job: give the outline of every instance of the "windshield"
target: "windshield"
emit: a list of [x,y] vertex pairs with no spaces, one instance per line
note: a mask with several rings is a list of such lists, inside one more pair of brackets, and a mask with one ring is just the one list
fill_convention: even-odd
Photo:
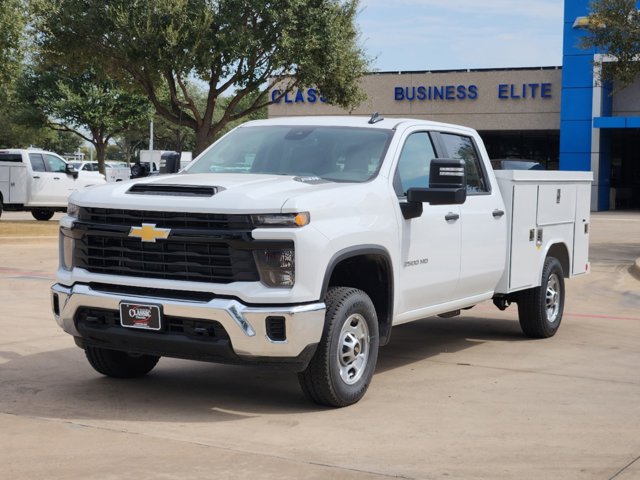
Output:
[[297,126],[257,126],[239,128],[226,136],[197,160],[186,168],[186,173],[233,173],[270,174],[300,176],[315,176],[334,181],[363,182],[373,178],[377,173],[393,133],[391,130],[364,128]]

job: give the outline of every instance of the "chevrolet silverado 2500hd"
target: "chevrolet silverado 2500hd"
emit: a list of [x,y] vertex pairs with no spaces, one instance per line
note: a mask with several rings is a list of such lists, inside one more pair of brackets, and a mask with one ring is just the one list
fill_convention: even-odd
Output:
[[58,324],[74,338],[95,370],[111,377],[136,377],[148,373],[162,356],[219,362],[275,365],[297,371],[303,392],[312,400],[332,407],[356,403],[366,392],[375,369],[379,346],[390,342],[393,326],[435,315],[450,316],[489,299],[501,310],[515,301],[523,334],[538,338],[554,336],[563,316],[565,278],[588,273],[590,172],[493,171],[479,135],[471,129],[444,123],[374,117],[370,119],[354,117],[283,118],[245,123],[219,140],[179,174],[103,186],[72,194],[66,216],[60,221],[60,264],[51,294],[53,313]]

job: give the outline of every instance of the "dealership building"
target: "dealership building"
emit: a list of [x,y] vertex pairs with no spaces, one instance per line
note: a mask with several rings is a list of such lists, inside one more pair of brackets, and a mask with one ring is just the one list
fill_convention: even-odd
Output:
[[[592,210],[627,209],[640,209],[640,81],[623,89],[599,84],[597,65],[612,60],[594,49],[582,49],[579,43],[585,32],[580,26],[589,11],[589,0],[565,0],[563,51],[563,65],[553,67],[373,73],[363,78],[362,85],[368,98],[350,114],[368,116],[375,111],[386,117],[410,117],[466,125],[479,130],[491,158],[520,158],[538,161],[549,169],[593,171]],[[282,95],[277,89],[271,92],[273,103],[269,108],[269,117],[308,115],[341,115],[349,112],[325,102],[318,90],[311,88]]]

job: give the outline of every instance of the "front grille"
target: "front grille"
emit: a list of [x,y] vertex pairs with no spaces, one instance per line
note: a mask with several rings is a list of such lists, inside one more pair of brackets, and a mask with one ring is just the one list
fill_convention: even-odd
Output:
[[81,207],[78,220],[85,222],[99,224],[138,226],[144,223],[156,224],[157,227],[166,228],[205,229],[250,231],[253,227],[250,215],[235,215],[183,212],[173,212],[133,210]]
[[[251,235],[252,226],[250,215],[232,215],[183,212],[143,211],[83,207],[72,230],[75,241],[74,265],[92,273],[172,280],[215,283],[256,282],[260,280],[253,252],[258,249],[294,248],[291,241],[255,241]],[[169,237],[144,242],[139,238],[129,236],[133,227],[139,227],[143,224],[152,224],[157,229],[171,229]]]
[[[228,334],[222,325],[218,321],[199,319],[194,319],[162,315],[162,331],[148,332],[155,335],[172,334],[184,335],[186,337],[207,340],[229,340]],[[82,330],[84,327],[92,329],[109,327],[127,329],[121,325],[119,311],[115,310],[83,307],[77,310],[74,319],[76,327]]]
[[193,241],[168,239],[154,243],[142,242],[138,239],[128,237],[128,231],[116,236],[108,236],[98,231],[89,231],[76,242],[74,262],[76,266],[94,273],[175,280],[220,283],[228,283],[236,281],[260,281],[253,256],[252,251],[232,248],[227,242],[206,242],[198,243]]

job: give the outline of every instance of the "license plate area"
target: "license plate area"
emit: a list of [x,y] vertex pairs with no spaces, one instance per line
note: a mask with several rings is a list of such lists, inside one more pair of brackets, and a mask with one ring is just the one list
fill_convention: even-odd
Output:
[[121,302],[120,305],[120,318],[122,327],[146,330],[158,331],[162,329],[162,314],[160,305],[153,305]]

